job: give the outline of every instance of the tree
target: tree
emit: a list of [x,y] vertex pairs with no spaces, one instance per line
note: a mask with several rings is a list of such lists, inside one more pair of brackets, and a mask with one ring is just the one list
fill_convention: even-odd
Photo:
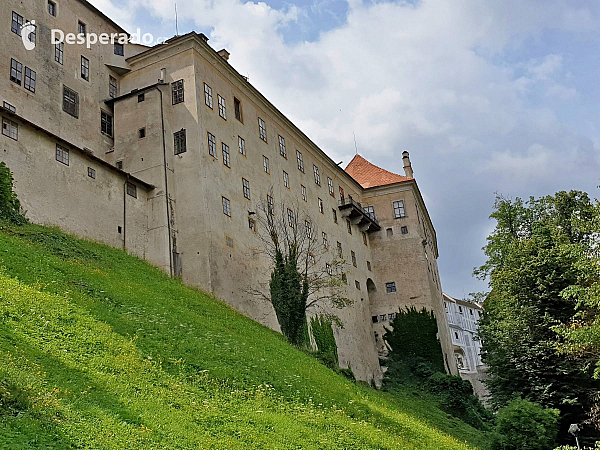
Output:
[[307,342],[307,310],[313,310],[335,320],[339,325],[339,319],[326,312],[325,307],[343,308],[353,303],[345,296],[346,284],[342,272],[346,263],[339,257],[334,257],[325,240],[319,238],[318,230],[315,223],[310,216],[303,211],[299,203],[275,205],[272,187],[266,200],[259,204],[256,213],[259,237],[262,243],[262,251],[272,260],[272,271],[267,293],[266,285],[251,288],[252,293],[272,302],[282,332],[293,345],[301,346]]
[[16,194],[13,189],[14,185],[14,182],[12,174],[4,162],[0,162],[0,218],[16,224],[23,224],[27,221],[24,216],[21,206]]
[[571,323],[576,314],[576,301],[563,293],[579,279],[581,273],[576,255],[591,246],[591,232],[580,225],[591,217],[594,207],[586,193],[572,191],[526,201],[497,197],[491,217],[498,222],[484,249],[488,261],[474,272],[482,279],[488,278],[491,291],[484,302],[485,314],[479,325],[479,335],[482,341],[483,359],[488,366],[487,384],[491,394],[491,402],[496,407],[506,406],[512,399],[520,396],[546,407],[557,408],[561,413],[561,438],[566,438],[566,429],[570,423],[582,423],[593,406],[593,396],[600,389],[600,384],[592,378],[592,374],[584,359],[574,356],[567,358],[556,351],[562,341],[554,329]]

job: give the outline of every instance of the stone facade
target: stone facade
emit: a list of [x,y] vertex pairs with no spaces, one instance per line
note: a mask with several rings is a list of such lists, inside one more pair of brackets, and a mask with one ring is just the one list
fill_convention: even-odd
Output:
[[[119,27],[84,0],[62,0],[52,16],[46,8],[46,2],[7,0],[5,9],[37,22],[36,49],[26,51],[18,34],[11,31],[11,15],[5,13],[0,32],[5,44],[0,51],[6,76],[0,79],[0,94],[5,104],[1,111],[7,134],[2,136],[4,150],[2,158],[15,174],[16,189],[32,220],[60,226],[76,234],[126,248],[173,275],[214,294],[248,316],[272,328],[279,329],[272,306],[248,293],[250,287],[268,280],[271,262],[261,253],[257,232],[249,227],[249,219],[271,189],[276,203],[298,203],[312,217],[319,237],[326,232],[333,259],[339,242],[347,262],[348,295],[354,306],[331,312],[339,316],[344,326],[335,330],[341,367],[350,367],[358,379],[379,383],[382,377],[375,337],[383,323],[375,319],[411,305],[434,310],[440,326],[440,337],[450,372],[456,373],[437,269],[437,244],[434,229],[415,181],[409,161],[405,163],[406,176],[401,177],[379,169],[365,179],[356,160],[344,171],[226,62],[229,54],[212,50],[206,37],[192,32],[152,48],[126,44],[122,55],[113,45],[94,45],[91,50],[79,45],[64,45],[61,62],[50,39],[51,28],[77,33],[78,22],[84,23],[88,33],[123,32]],[[35,92],[8,78],[12,58],[22,64],[23,78],[27,69],[36,71]],[[69,114],[64,103],[65,86],[78,94],[78,115]],[[58,160],[58,149],[69,149],[69,166]],[[402,199],[404,215],[396,218],[394,204]],[[82,68],[82,56],[89,61],[89,77]],[[387,293],[386,283],[395,283],[395,291]],[[10,136],[10,130],[18,129],[17,140]],[[88,168],[94,168],[95,179],[89,175]],[[223,201],[227,200],[228,214],[224,213]],[[263,166],[268,158],[268,173]],[[244,184],[250,191],[244,196]]]

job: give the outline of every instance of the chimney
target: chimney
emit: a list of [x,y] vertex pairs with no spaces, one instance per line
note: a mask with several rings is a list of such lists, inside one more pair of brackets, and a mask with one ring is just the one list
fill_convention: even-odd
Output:
[[403,166],[405,173],[407,177],[413,178],[413,172],[409,156],[409,152],[407,151],[402,152]]
[[166,68],[161,68],[160,73],[160,77],[158,81],[160,84],[164,84],[166,80]]
[[229,59],[230,53],[225,49],[223,49],[217,52],[219,56],[220,56],[226,61],[230,60]]

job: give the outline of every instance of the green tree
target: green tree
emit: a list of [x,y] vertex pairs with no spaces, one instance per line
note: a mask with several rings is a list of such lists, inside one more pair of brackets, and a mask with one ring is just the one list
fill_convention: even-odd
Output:
[[494,407],[505,406],[518,395],[547,407],[560,409],[561,414],[560,438],[565,438],[568,424],[584,422],[593,406],[593,396],[600,387],[583,359],[575,357],[567,358],[557,352],[560,340],[553,327],[570,324],[576,314],[576,301],[562,294],[579,279],[580,275],[577,253],[590,246],[592,233],[579,225],[591,217],[595,207],[586,194],[578,191],[571,191],[524,202],[518,198],[513,201],[498,196],[491,217],[497,221],[496,228],[488,238],[484,251],[488,259],[475,273],[482,278],[488,278],[491,291],[485,301],[485,314],[479,325],[479,335],[483,342],[483,360],[488,366],[488,386]]
[[520,399],[514,399],[506,406],[498,411],[496,419],[496,434],[491,447],[496,450],[553,450],[558,428],[557,424],[559,411],[555,409],[544,408],[536,403]]
[[14,181],[13,176],[9,169],[4,162],[0,162],[0,218],[17,224],[22,224],[27,222],[22,212],[20,203],[14,190]]

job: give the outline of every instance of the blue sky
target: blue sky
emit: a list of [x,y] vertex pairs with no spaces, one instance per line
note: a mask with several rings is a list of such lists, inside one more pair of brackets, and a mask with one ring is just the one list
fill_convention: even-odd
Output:
[[[177,0],[180,34],[193,29],[206,34],[215,49],[227,48],[232,54],[229,62],[334,159],[348,162],[354,154],[353,132],[361,154],[382,167],[402,174],[401,151],[410,151],[416,177],[436,228],[440,253],[439,266],[443,289],[455,298],[487,287],[471,276],[472,269],[485,260],[481,248],[493,226],[489,217],[495,192],[514,197],[548,195],[558,190],[581,189],[596,197],[600,168],[600,2],[575,0],[439,0],[395,2],[348,0],[242,2],[237,0]],[[153,33],[155,37],[174,35],[174,1],[160,0],[90,0],[127,29]]]

